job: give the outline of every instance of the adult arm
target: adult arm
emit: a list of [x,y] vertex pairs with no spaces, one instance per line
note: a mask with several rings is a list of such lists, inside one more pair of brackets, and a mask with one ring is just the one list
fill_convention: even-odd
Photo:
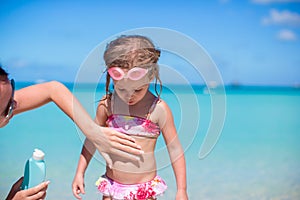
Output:
[[17,107],[14,111],[14,114],[16,114],[39,107],[49,102],[53,102],[67,115],[72,119],[91,142],[95,143],[96,148],[101,152],[112,153],[134,160],[138,159],[138,156],[134,156],[141,154],[140,146],[136,144],[134,139],[131,137],[105,127],[101,127],[96,124],[85,110],[80,103],[64,85],[56,81],[53,81],[34,85],[15,91],[15,99],[17,102]]

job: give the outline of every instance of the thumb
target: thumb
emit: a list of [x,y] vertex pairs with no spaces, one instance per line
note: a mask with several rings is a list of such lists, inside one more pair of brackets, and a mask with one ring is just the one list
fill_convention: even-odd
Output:
[[107,163],[108,167],[111,168],[112,168],[112,160],[109,154],[107,153],[101,152],[101,154]]

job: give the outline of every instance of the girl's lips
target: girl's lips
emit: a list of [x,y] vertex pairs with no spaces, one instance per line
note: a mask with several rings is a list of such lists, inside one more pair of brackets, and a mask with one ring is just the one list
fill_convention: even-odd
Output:
[[129,105],[130,105],[134,104],[134,100],[130,100],[126,103]]

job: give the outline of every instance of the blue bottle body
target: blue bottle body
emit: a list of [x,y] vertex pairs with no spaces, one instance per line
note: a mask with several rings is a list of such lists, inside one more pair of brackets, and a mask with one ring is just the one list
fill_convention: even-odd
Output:
[[28,189],[33,187],[39,184],[44,181],[45,181],[46,169],[45,163],[43,159],[45,157],[38,157],[34,156],[27,160],[27,161],[25,166],[23,184],[22,182],[22,189]]

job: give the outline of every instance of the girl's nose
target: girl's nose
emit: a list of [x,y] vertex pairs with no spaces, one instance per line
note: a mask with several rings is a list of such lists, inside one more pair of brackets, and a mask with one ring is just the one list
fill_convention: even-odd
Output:
[[133,92],[127,92],[125,96],[126,99],[128,100],[132,98],[133,96]]

